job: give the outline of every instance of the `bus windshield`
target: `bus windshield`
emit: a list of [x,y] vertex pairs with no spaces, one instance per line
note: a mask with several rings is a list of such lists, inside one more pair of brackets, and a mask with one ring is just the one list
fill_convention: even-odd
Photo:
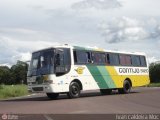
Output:
[[27,77],[28,76],[35,76],[49,74],[53,74],[54,72],[54,49],[52,48],[50,49],[49,49],[41,51],[35,52],[32,54],[32,58],[29,69]]

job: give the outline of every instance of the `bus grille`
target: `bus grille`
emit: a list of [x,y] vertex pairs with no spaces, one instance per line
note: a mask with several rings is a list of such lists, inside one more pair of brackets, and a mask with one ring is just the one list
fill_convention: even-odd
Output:
[[33,89],[32,87],[33,91],[43,91],[43,87],[33,87]]

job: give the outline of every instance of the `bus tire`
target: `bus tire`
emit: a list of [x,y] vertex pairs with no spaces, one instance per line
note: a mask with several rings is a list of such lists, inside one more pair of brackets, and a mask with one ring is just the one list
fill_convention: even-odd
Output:
[[69,87],[69,92],[67,94],[70,99],[72,98],[76,98],[80,97],[80,87],[78,83],[76,82],[72,82]]
[[57,98],[59,95],[59,93],[47,93],[45,94],[49,97],[47,98],[53,99],[57,99]]
[[131,89],[131,83],[127,80],[125,80],[123,86],[123,88],[118,89],[118,92],[121,94],[126,94],[130,93]]
[[112,89],[100,89],[101,94],[104,95],[110,95],[112,93]]

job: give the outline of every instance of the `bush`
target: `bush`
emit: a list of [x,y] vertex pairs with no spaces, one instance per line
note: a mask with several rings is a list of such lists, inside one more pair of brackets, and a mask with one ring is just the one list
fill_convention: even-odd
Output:
[[4,98],[15,97],[26,95],[28,94],[27,86],[25,85],[0,85],[0,98]]
[[4,88],[4,85],[2,84],[0,84],[0,90]]
[[156,83],[160,82],[160,64],[158,64],[152,63],[152,65],[151,63],[149,67],[150,77],[151,83]]
[[160,87],[160,83],[152,83],[147,86],[149,87]]

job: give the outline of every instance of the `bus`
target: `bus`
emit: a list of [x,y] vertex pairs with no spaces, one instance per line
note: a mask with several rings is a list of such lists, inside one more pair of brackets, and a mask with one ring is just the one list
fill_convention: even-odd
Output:
[[90,90],[100,90],[101,94],[103,95],[112,93],[112,90],[117,90],[121,94],[125,94],[130,92],[132,87],[144,86],[150,84],[149,75],[149,70],[147,61],[145,53],[137,52],[124,52],[108,50],[101,49],[97,48],[76,46],[64,45],[56,46],[49,48],[33,52],[30,64],[27,75],[28,90],[31,92],[41,92],[45,93],[51,99],[55,99],[61,94],[66,93],[69,98],[77,98],[81,96],[81,91]]

